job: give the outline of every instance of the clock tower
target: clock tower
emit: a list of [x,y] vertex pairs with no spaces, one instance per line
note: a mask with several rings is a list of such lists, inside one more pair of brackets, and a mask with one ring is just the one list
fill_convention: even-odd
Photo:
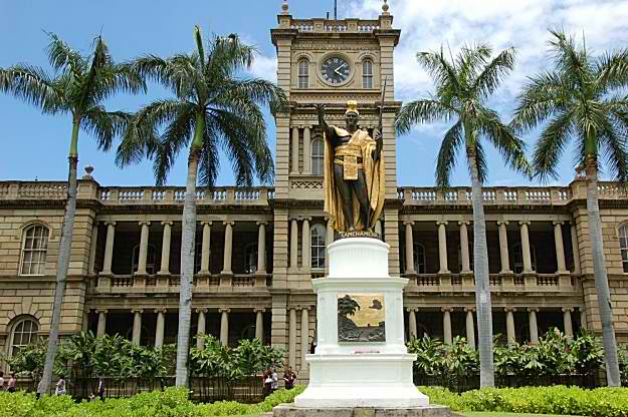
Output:
[[[276,160],[273,233],[273,288],[285,288],[288,305],[294,291],[312,294],[311,278],[324,275],[325,269],[315,269],[307,254],[312,250],[310,230],[317,221],[322,228],[326,221],[323,205],[323,138],[318,126],[315,104],[325,103],[327,123],[343,126],[347,100],[357,101],[360,114],[360,127],[371,131],[378,128],[382,109],[383,156],[386,170],[386,203],[377,230],[391,247],[390,274],[399,274],[399,260],[398,201],[396,175],[396,151],[394,119],[402,104],[394,99],[393,53],[400,36],[400,31],[392,27],[393,17],[385,0],[378,19],[350,18],[339,20],[321,18],[303,19],[294,18],[289,11],[288,1],[284,0],[277,27],[271,30],[272,42],[276,46],[278,65],[277,74],[278,84],[286,93],[290,104],[284,111],[276,113]],[[325,235],[327,245],[333,241],[333,232],[328,224]],[[281,297],[275,296],[273,303],[282,303]],[[273,328],[281,326],[273,316]],[[274,337],[273,344],[282,345],[281,340]],[[386,86],[382,104],[384,85]]]

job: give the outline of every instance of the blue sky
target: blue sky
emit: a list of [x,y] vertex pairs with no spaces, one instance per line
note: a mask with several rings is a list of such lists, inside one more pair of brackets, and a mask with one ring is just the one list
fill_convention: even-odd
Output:
[[[54,32],[78,50],[88,51],[94,36],[102,34],[118,62],[146,53],[166,56],[193,48],[192,27],[199,23],[204,30],[223,34],[234,32],[258,47],[260,54],[252,70],[254,75],[274,80],[275,62],[274,48],[270,41],[269,29],[275,26],[281,0],[176,1],[154,0],[67,1],[0,0],[0,68],[22,61],[49,68],[44,51],[48,41],[45,31]],[[561,27],[572,33],[586,33],[587,44],[598,51],[624,45],[628,35],[628,2],[616,0],[519,0],[512,2],[497,0],[435,0],[429,3],[415,0],[389,0],[396,27],[402,29],[402,40],[395,56],[397,97],[402,100],[426,95],[430,88],[429,78],[414,62],[415,51],[436,48],[446,42],[453,50],[465,43],[483,41],[500,48],[515,45],[518,49],[518,68],[490,102],[507,119],[513,106],[513,99],[526,76],[542,69],[547,27]],[[0,141],[4,149],[0,156],[0,180],[17,179],[64,180],[67,175],[66,158],[71,126],[69,116],[44,116],[36,109],[9,96],[0,95]],[[398,140],[398,180],[400,185],[432,185],[434,160],[445,125],[437,124],[419,128]],[[113,153],[100,153],[87,133],[81,133],[79,166],[95,165],[94,177],[103,185],[149,185],[154,183],[150,163],[145,163],[120,170],[115,166]],[[120,95],[106,102],[109,109],[136,110],[139,106],[169,94],[157,86],[151,86],[148,94],[136,96]],[[374,17],[380,12],[381,0],[339,0],[341,16]],[[496,153],[489,152],[490,185],[527,184],[524,179],[505,168]],[[332,8],[333,0],[289,0],[291,13],[296,17],[322,16]],[[171,185],[184,185],[185,155],[181,155],[168,180]],[[568,183],[573,177],[572,157],[567,153],[561,162],[559,183]],[[464,160],[460,159],[452,181],[456,184],[468,184]],[[234,182],[226,160],[218,184],[227,185]],[[269,142],[274,150],[274,123],[268,119]],[[534,135],[530,135],[527,142],[534,144]]]

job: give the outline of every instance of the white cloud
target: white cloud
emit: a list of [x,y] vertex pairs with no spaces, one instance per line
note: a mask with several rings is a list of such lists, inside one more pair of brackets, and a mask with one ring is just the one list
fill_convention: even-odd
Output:
[[276,82],[277,78],[277,58],[274,56],[266,56],[259,53],[255,58],[251,67],[250,72],[254,77],[265,79],[271,81]]
[[[504,81],[502,86],[489,103],[508,120],[515,103],[515,98],[526,78],[546,69],[547,63],[547,41],[551,38],[548,29],[561,29],[578,37],[579,42],[585,34],[587,47],[595,54],[625,45],[628,34],[628,1],[624,0],[430,0],[389,0],[390,11],[394,17],[394,27],[401,29],[401,39],[395,53],[395,85],[397,98],[405,101],[427,95],[432,89],[432,81],[415,60],[415,52],[449,47],[454,54],[465,44],[488,43],[497,51],[514,45],[517,51],[516,69]],[[398,172],[400,183],[429,183],[433,181],[431,172],[420,172],[402,164],[406,143],[428,142],[436,152],[444,127],[439,125],[434,128],[416,128],[412,135],[401,139],[398,146],[400,165]],[[376,18],[381,12],[382,0],[352,0],[345,5],[344,15],[365,18]],[[492,172],[491,177],[499,181],[513,177],[512,171],[507,171],[498,156],[489,154],[489,162]],[[562,160],[561,183],[569,182],[574,177],[570,154]],[[467,174],[461,159],[453,181],[466,182]],[[421,163],[427,163],[433,160],[433,155],[417,155]],[[515,174],[521,184],[527,181]],[[411,165],[417,167],[415,159]]]

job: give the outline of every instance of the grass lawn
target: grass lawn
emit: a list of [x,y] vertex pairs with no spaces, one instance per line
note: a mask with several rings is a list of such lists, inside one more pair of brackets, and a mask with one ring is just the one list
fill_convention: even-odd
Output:
[[492,412],[466,412],[461,414],[467,417],[576,417],[574,416],[555,415],[539,414],[520,414],[514,413]]

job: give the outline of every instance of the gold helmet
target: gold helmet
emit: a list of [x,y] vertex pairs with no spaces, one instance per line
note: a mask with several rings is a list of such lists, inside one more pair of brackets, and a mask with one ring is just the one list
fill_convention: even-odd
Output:
[[357,108],[358,104],[357,101],[353,100],[351,100],[347,102],[347,108],[345,112],[345,115],[352,113],[359,115],[359,112]]

